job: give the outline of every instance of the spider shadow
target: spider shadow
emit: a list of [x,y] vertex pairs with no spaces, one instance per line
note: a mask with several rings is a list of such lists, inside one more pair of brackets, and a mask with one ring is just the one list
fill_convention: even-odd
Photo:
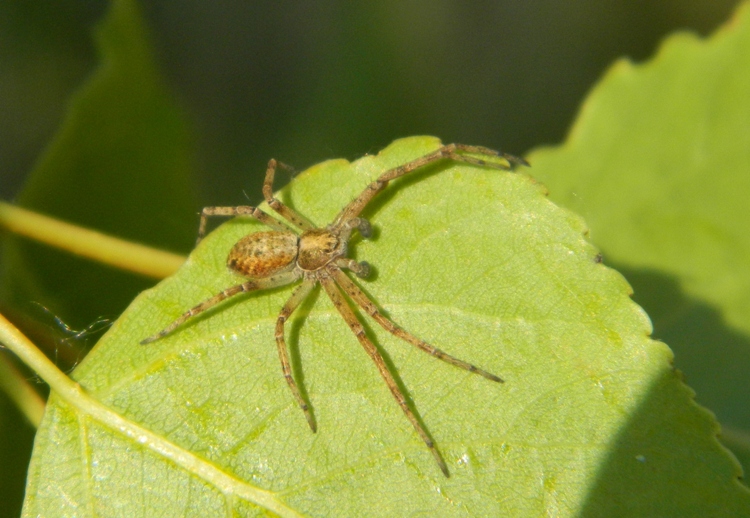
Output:
[[[422,181],[426,178],[436,175],[462,162],[446,159],[426,165],[390,182],[388,187],[374,198],[371,201],[362,212],[362,217],[368,220],[391,201],[403,189]],[[497,170],[490,167],[472,166],[477,168]],[[374,224],[373,231],[376,232],[378,227]],[[372,240],[377,237],[377,233],[374,233]],[[381,174],[387,172],[382,170]],[[468,166],[471,164],[462,164]]]
[[[392,200],[401,190],[421,181],[428,177],[435,175],[451,167],[454,161],[446,159],[442,162],[433,163],[416,170],[404,177],[393,180],[385,190],[372,199],[362,212],[360,216],[372,223],[372,235],[366,239],[357,232],[353,233],[349,243],[349,257],[360,262],[357,245],[364,241],[377,242],[381,233],[381,227],[370,219]],[[379,276],[377,265],[370,263],[370,272],[365,281],[369,283],[377,280]],[[368,298],[372,299],[368,293]]]
[[[320,285],[317,285],[297,309],[294,313],[295,317],[288,323],[289,337],[286,341],[292,371],[292,375],[297,383],[299,391],[307,404],[314,419],[315,419],[315,410],[310,401],[308,392],[306,388],[302,366],[299,344],[299,337],[301,329],[307,316],[319,297]],[[285,290],[289,290],[290,286],[296,286],[300,283],[291,284],[268,289],[245,293],[231,298],[191,318],[171,334],[176,334],[200,322],[205,319],[212,318],[216,313],[221,312],[254,298]]]
[[[177,328],[167,335],[154,342],[157,343],[170,337],[177,335],[185,330],[190,328],[206,319],[213,318],[217,314],[235,306],[235,305],[243,303],[255,298],[282,291],[296,285],[297,284],[289,284],[272,288],[241,293],[229,298],[214,306],[191,317]],[[247,281],[248,279],[229,285],[221,289],[227,289]],[[208,298],[202,300],[207,300]]]
[[[407,405],[431,441],[435,442],[435,439],[423,419],[407,387],[400,376],[398,370],[389,353],[382,345],[379,341],[373,327],[371,326],[370,321],[365,318],[365,313],[352,300],[350,305],[354,311],[357,318],[363,327],[367,337],[375,347],[382,358],[389,372],[392,376]],[[380,314],[393,322],[395,322],[390,316],[389,312],[383,308],[371,294],[360,283],[356,283],[360,290],[364,293],[367,298],[375,304]],[[351,302],[347,296],[347,302]],[[381,331],[387,333],[387,331],[383,330]]]
[[[440,161],[426,165],[407,174],[407,175],[391,181],[389,185],[385,190],[374,197],[362,212],[362,217],[369,220],[371,216],[375,214],[403,189],[421,181],[428,177],[432,176],[461,163],[447,158]],[[299,173],[295,172],[285,184],[275,192],[275,196],[285,205],[298,212],[298,210],[291,198],[291,189],[287,188],[290,183]],[[373,226],[373,235],[367,240],[376,240],[379,233],[378,227]],[[350,242],[355,245],[361,238],[358,233],[354,233]],[[313,221],[318,228],[323,228],[331,222]],[[477,168],[497,170],[491,167],[473,166]],[[360,191],[352,195],[352,201]],[[360,188],[365,189],[369,182]],[[389,170],[384,170],[379,173],[384,173]],[[275,213],[271,209],[270,213]],[[372,178],[370,182],[376,179]],[[469,166],[470,164],[463,164]]]
[[314,420],[315,420],[315,409],[310,400],[309,394],[306,387],[299,342],[301,331],[309,315],[319,299],[321,289],[318,283],[300,305],[294,313],[294,318],[290,319],[289,334],[286,341],[288,349],[293,377],[296,382],[303,399],[307,403]]
[[[355,315],[365,330],[366,334],[377,350],[394,380],[406,403],[421,427],[432,442],[438,444],[424,421],[408,389],[399,374],[397,368],[389,354],[383,347],[379,341],[369,321],[365,320],[364,315],[359,308],[355,305]],[[390,316],[377,304],[378,308],[381,314],[390,319]],[[372,297],[365,291],[366,296],[372,300]],[[394,400],[394,404],[399,404]]]
[[[296,316],[291,323],[289,335],[287,342],[293,376],[305,401],[309,406],[314,417],[314,412],[304,380],[299,344],[300,333],[305,321],[320,297],[320,285],[317,285],[311,294],[305,299],[296,312]],[[362,212],[362,217],[368,219],[391,201],[402,189],[455,166],[455,161],[446,159],[435,163],[427,165],[393,181],[391,186],[375,197]],[[397,387],[404,397],[406,404],[430,439],[434,440],[419,412],[391,357],[378,341],[376,334],[359,307],[344,294],[347,301],[353,309],[357,318],[365,330],[367,338],[371,341],[382,358]],[[282,189],[275,194],[281,202],[293,210],[298,210],[292,202],[290,189]],[[356,232],[350,240],[350,257],[357,260],[356,246],[363,238]],[[365,281],[371,282],[377,280],[378,272],[376,266],[371,266],[372,270]],[[368,240],[375,241],[379,237],[380,229],[376,224],[373,228],[373,234]],[[321,228],[331,222],[313,222]],[[367,291],[358,283],[360,287],[370,300],[374,300]],[[383,315],[390,318],[380,305],[376,304]]]
[[[315,418],[315,410],[310,400],[305,383],[299,344],[301,330],[307,318],[313,310],[320,296],[321,288],[318,284],[295,312],[296,317],[291,322],[289,336],[287,342],[292,370],[292,374],[306,403],[308,403],[311,412]],[[388,370],[393,377],[399,390],[403,395],[407,405],[414,415],[422,428],[434,443],[434,438],[427,427],[414,402],[409,391],[398,373],[398,370],[389,354],[382,346],[378,340],[376,334],[368,321],[364,319],[361,309],[347,297],[347,301],[354,311],[357,318],[365,330],[366,336],[373,344],[382,358]],[[379,310],[384,316],[389,315],[378,305]],[[355,335],[351,334],[352,342],[358,342]],[[363,290],[370,299],[374,300],[367,292]],[[377,369],[373,363],[372,368]],[[346,346],[351,344],[340,344]]]

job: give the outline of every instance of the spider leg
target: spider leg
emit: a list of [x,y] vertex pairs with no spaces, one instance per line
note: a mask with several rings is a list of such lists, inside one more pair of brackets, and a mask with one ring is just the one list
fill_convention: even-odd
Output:
[[227,217],[232,216],[250,216],[269,227],[279,231],[293,231],[294,229],[280,221],[273,218],[256,207],[248,206],[220,207],[210,206],[202,209],[196,245],[204,238],[207,224],[208,217],[221,216]]
[[367,278],[371,272],[370,264],[365,261],[359,262],[349,258],[338,258],[336,261],[336,265],[341,268],[345,268],[349,270],[354,272],[358,277],[363,278]]
[[271,159],[268,164],[264,184],[262,189],[265,200],[273,210],[302,230],[310,230],[316,228],[309,220],[284,204],[273,196],[273,185],[275,173],[277,166],[291,170],[291,167],[275,160]]
[[[530,165],[523,159],[506,153],[500,152],[483,147],[458,144],[447,144],[428,154],[389,170],[384,173],[366,187],[363,192],[345,207],[334,220],[333,226],[337,228],[350,219],[358,216],[372,199],[387,186],[389,182],[439,160],[447,159],[479,166],[484,166],[502,170],[513,170],[516,165]],[[465,155],[464,152],[494,158],[504,158],[508,164]]]
[[140,344],[147,344],[155,341],[165,336],[173,331],[182,324],[192,317],[203,312],[225,300],[238,294],[251,291],[264,290],[290,284],[299,278],[299,274],[292,271],[262,279],[251,280],[224,290],[197,305],[184,313],[161,331],[141,341]]
[[[486,147],[480,146],[460,144],[450,144],[443,147],[453,147],[457,151],[464,153],[469,153],[494,157],[502,157],[509,163],[509,167],[499,167],[502,169],[511,170],[520,165],[530,167],[530,164],[523,158],[507,153],[494,150]],[[481,163],[484,165],[493,165],[491,164]]]
[[465,370],[475,373],[492,381],[503,382],[501,378],[475,366],[448,354],[409,333],[379,312],[377,308],[355,283],[350,280],[341,270],[332,272],[335,280],[352,300],[353,300],[378,323],[385,329],[397,337],[413,345],[419,349],[445,362]]
[[345,300],[341,292],[332,278],[321,275],[320,282],[347,324],[356,336],[367,353],[373,361],[395,399],[410,422],[432,454],[440,469],[446,477],[450,476],[447,466],[436,446],[407,403],[405,398],[376,347],[367,337],[363,327]]
[[316,432],[317,427],[314,418],[308,405],[303,398],[295,381],[292,375],[289,357],[284,336],[284,325],[287,320],[300,304],[309,294],[316,283],[306,279],[301,285],[296,288],[281,310],[276,323],[275,336],[283,374],[288,384],[312,431]]

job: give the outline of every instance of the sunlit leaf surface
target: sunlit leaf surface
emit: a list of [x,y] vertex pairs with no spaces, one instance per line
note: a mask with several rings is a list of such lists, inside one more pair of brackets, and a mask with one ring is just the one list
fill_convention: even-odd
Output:
[[[136,439],[53,396],[39,434],[31,468],[25,511],[26,515],[74,514],[107,516],[264,515],[269,505],[217,483],[216,468],[243,490],[261,489],[270,492],[278,513],[317,516],[463,516],[612,515],[611,506],[634,515],[708,516],[718,508],[745,514],[750,501],[737,482],[738,467],[716,442],[714,419],[691,401],[691,393],[671,368],[671,351],[663,344],[649,340],[649,319],[628,297],[629,287],[619,274],[597,262],[597,251],[586,241],[583,220],[547,201],[542,187],[526,175],[444,162],[391,185],[365,213],[377,230],[373,241],[354,240],[354,254],[377,268],[376,277],[359,283],[396,322],[434,345],[502,376],[507,382],[501,386],[445,364],[392,337],[363,317],[448,463],[452,478],[444,477],[394,401],[375,368],[323,292],[317,293],[287,325],[297,380],[303,383],[318,420],[318,434],[310,431],[281,374],[274,339],[274,320],[292,287],[240,297],[198,317],[168,337],[143,347],[138,343],[196,303],[240,281],[224,267],[227,253],[240,237],[263,227],[247,219],[234,219],[207,236],[179,273],[139,296],[73,374],[88,394],[159,437]],[[321,226],[329,222],[337,211],[381,172],[439,147],[437,139],[418,137],[398,141],[379,154],[350,163],[340,160],[324,162],[299,175],[280,197]],[[200,461],[190,466],[164,458],[165,443]]]
[[656,336],[668,342],[676,353],[676,366],[684,371],[700,402],[712,409],[726,428],[725,439],[749,469],[750,465],[750,272],[750,70],[750,4],[744,3],[730,22],[710,38],[704,40],[683,32],[667,39],[653,60],[638,66],[624,60],[615,64],[587,99],[566,144],[533,152],[534,174],[549,186],[551,199],[581,214],[591,227],[593,240],[602,248],[606,264],[614,264],[634,286],[636,300],[646,308],[654,323]]

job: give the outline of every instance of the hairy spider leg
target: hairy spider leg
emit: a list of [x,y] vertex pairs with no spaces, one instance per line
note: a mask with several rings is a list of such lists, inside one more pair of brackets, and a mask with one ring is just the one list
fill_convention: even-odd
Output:
[[305,280],[301,285],[296,288],[281,310],[276,323],[275,334],[276,341],[283,374],[290,388],[292,393],[304,415],[312,431],[316,433],[317,427],[313,415],[309,406],[302,396],[300,391],[292,375],[289,357],[284,335],[284,324],[301,303],[309,294],[317,282],[310,280]]
[[283,203],[273,196],[273,185],[275,173],[277,166],[288,170],[293,171],[292,167],[273,159],[269,160],[262,191],[264,198],[271,208],[287,220],[302,230],[311,230],[317,227],[306,218]]
[[201,242],[205,235],[208,217],[223,216],[221,217],[242,216],[249,216],[269,227],[279,231],[295,231],[295,229],[281,221],[270,216],[256,207],[248,206],[235,206],[231,207],[221,206],[203,207],[201,215],[196,246]]
[[[334,220],[332,227],[336,229],[350,219],[359,215],[373,198],[387,186],[389,182],[439,160],[449,159],[474,165],[490,167],[502,170],[513,170],[516,165],[529,165],[524,159],[505,153],[500,152],[483,147],[458,144],[447,144],[428,154],[389,170],[384,173],[371,183],[351,202],[340,212]],[[463,153],[471,153],[496,158],[504,158],[509,165],[462,154]]]
[[375,364],[379,372],[386,383],[393,396],[410,422],[432,454],[440,469],[446,477],[450,476],[447,466],[434,442],[427,433],[408,404],[405,398],[376,347],[367,337],[363,327],[345,300],[341,292],[334,281],[329,276],[321,276],[319,280],[326,292],[345,321]]
[[251,280],[224,290],[197,305],[184,313],[161,331],[141,341],[140,344],[147,344],[155,341],[165,336],[170,333],[190,318],[203,312],[225,300],[238,294],[253,291],[265,290],[286,285],[292,283],[300,278],[300,274],[294,271],[290,271],[262,279]]
[[353,300],[369,315],[388,332],[436,358],[457,367],[479,375],[489,380],[502,383],[504,381],[499,377],[451,355],[437,348],[409,333],[394,322],[381,314],[377,308],[355,283],[339,270],[332,272],[335,280],[348,296]]

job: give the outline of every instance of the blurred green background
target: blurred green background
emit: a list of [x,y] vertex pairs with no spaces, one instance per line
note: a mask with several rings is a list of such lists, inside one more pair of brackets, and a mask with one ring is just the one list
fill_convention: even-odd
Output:
[[[223,1],[215,2],[154,0],[142,3],[162,69],[194,126],[199,167],[196,179],[203,203],[224,203],[242,198],[241,187],[253,198],[257,186],[250,175],[261,173],[269,157],[282,159],[300,169],[332,156],[352,158],[377,151],[396,137],[431,133],[447,141],[466,141],[521,153],[536,145],[561,141],[583,96],[612,60],[623,55],[639,61],[650,56],[663,36],[681,28],[708,34],[730,15],[736,0],[665,0],[658,2],[597,0],[533,2],[484,1],[335,2]],[[64,115],[65,101],[97,63],[89,31],[106,10],[106,2],[52,0],[44,2],[1,2],[0,11],[0,197],[11,200]]]
[[[532,2],[485,1],[331,2],[214,2],[153,0],[141,6],[151,33],[159,66],[189,122],[192,142],[192,187],[196,194],[194,213],[204,205],[229,205],[258,202],[266,161],[273,156],[300,169],[330,157],[352,158],[375,152],[399,136],[434,134],[444,140],[478,144],[522,154],[534,146],[561,142],[586,92],[613,60],[624,55],[638,61],[650,57],[665,34],[685,28],[706,35],[727,19],[737,2],[726,0],[603,1],[599,0]],[[90,31],[108,9],[105,1],[0,1],[0,200],[13,200],[64,117],[67,99],[96,68],[97,57]],[[4,395],[0,393],[0,516],[18,516],[34,431]],[[114,316],[149,282],[122,273],[121,296],[98,310],[53,310],[72,327],[83,328],[102,314]],[[647,289],[652,283],[632,272],[631,280]],[[189,252],[189,238],[172,246],[177,252]],[[174,221],[190,219],[193,214],[171,214]],[[69,369],[76,361],[75,354],[61,365]],[[98,286],[92,288],[92,301],[99,303]],[[190,233],[198,221],[189,220]],[[165,233],[173,222],[165,220]]]

